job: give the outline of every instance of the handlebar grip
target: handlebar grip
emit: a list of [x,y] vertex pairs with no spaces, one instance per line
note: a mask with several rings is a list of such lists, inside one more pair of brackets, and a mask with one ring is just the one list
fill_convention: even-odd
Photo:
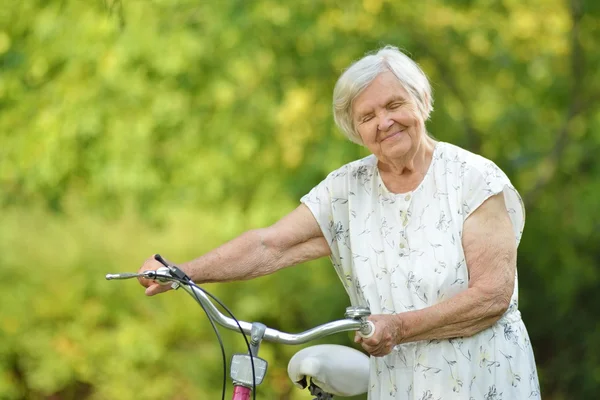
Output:
[[367,333],[363,333],[362,331],[364,328],[358,331],[358,332],[362,339],[367,339],[373,336],[375,332],[375,325],[370,321],[366,321],[366,327]]

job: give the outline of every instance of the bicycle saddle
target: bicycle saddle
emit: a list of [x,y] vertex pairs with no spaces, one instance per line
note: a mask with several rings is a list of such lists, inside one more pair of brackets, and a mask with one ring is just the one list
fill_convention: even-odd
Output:
[[295,385],[303,389],[307,386],[307,378],[311,378],[314,383],[329,394],[340,396],[353,396],[366,393],[368,389],[369,373],[369,358],[359,351],[349,347],[339,345],[325,344],[312,346],[301,350],[292,357],[288,365],[288,375]]

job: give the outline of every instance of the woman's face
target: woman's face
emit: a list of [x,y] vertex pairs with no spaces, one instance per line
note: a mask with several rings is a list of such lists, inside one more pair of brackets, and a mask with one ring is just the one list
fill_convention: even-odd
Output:
[[378,75],[368,87],[355,98],[352,108],[353,120],[356,128],[366,147],[381,161],[385,163],[411,159],[417,152],[419,145],[425,134],[424,123],[416,105],[409,95],[392,72],[387,71]]

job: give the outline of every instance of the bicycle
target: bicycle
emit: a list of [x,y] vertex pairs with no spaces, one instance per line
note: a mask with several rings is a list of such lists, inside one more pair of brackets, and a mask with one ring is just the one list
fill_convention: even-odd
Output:
[[[282,332],[268,327],[258,322],[239,321],[233,315],[218,299],[194,283],[181,269],[164,261],[160,255],[155,255],[155,259],[164,265],[155,271],[145,271],[141,273],[129,273],[107,274],[106,280],[135,278],[139,277],[154,280],[161,284],[170,284],[173,289],[182,288],[195,299],[205,312],[218,338],[224,357],[224,349],[214,322],[228,329],[238,331],[243,335],[248,350],[247,354],[239,353],[232,356],[230,364],[230,376],[233,386],[233,400],[249,400],[251,395],[256,399],[256,387],[262,383],[267,371],[268,362],[258,356],[260,345],[263,340],[270,342],[292,345],[298,345],[330,335],[346,331],[358,331],[361,336],[368,338],[374,333],[374,324],[366,319],[370,314],[369,309],[364,307],[346,307],[345,319],[330,322],[297,334]],[[288,364],[288,375],[294,384],[302,389],[307,389],[318,400],[328,400],[336,396],[354,396],[366,393],[368,388],[369,366],[369,358],[361,352],[352,348],[339,345],[323,344],[305,348],[293,355]],[[212,302],[211,298],[221,306],[231,317],[224,316]],[[225,380],[221,397],[225,397]],[[245,335],[250,335],[250,342]]]

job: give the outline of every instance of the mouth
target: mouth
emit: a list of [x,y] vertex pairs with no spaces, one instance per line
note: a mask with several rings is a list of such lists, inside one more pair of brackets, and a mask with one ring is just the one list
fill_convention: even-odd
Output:
[[387,140],[390,139],[395,138],[401,135],[405,131],[403,128],[402,130],[395,132],[387,136],[381,140],[382,142]]

